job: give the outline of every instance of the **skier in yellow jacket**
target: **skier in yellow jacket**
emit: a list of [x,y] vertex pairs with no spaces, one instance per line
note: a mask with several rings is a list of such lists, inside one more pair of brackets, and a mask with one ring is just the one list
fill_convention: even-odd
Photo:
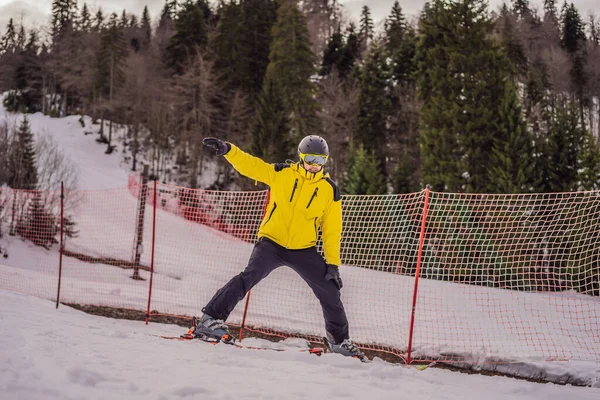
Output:
[[[339,292],[343,284],[339,273],[342,224],[341,196],[338,187],[322,169],[330,156],[327,142],[319,136],[312,135],[303,138],[298,147],[299,162],[289,164],[269,164],[258,158],[246,153],[234,145],[216,138],[204,138],[203,143],[214,150],[217,155],[225,157],[239,173],[270,186],[270,199],[258,233],[258,239],[245,270],[233,278],[217,292],[204,308],[195,332],[196,336],[206,340],[219,340],[225,335],[231,337],[224,322],[240,300],[244,298],[248,291],[278,267],[285,265],[297,272],[311,288],[321,304],[330,348],[334,351],[349,356],[362,356],[361,352],[349,339],[348,322]],[[319,228],[321,228],[325,259],[316,250]]]

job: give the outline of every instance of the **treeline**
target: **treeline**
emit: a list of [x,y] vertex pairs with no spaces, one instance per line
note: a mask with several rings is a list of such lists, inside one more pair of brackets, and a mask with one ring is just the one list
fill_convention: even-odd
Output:
[[[528,0],[515,0],[492,12],[484,0],[433,0],[426,3],[416,23],[409,23],[398,1],[393,5],[381,31],[376,31],[368,6],[364,6],[359,22],[348,21],[336,0],[242,0],[211,2],[207,0],[167,1],[155,24],[146,7],[142,15],[91,12],[86,3],[79,8],[76,0],[53,0],[51,30],[46,36],[10,21],[0,41],[0,90],[9,92],[4,105],[10,109],[54,115],[88,114],[101,123],[101,141],[113,152],[113,122],[125,127],[134,170],[138,169],[141,151],[155,178],[171,181],[176,174],[189,187],[198,188],[209,155],[202,150],[201,139],[210,135],[226,138],[270,162],[296,158],[296,143],[306,134],[323,134],[328,140],[332,153],[328,169],[346,194],[404,193],[421,190],[428,183],[435,191],[506,193],[565,191],[597,189],[600,184],[600,155],[597,137],[600,126],[600,25],[593,15],[584,18],[573,4],[545,0],[541,11],[534,9]],[[238,180],[225,163],[218,163],[217,180],[210,188],[253,187],[247,180]]]

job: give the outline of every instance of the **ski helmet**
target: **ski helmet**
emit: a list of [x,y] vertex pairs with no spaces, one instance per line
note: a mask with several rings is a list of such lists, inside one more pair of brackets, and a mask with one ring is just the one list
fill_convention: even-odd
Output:
[[298,154],[301,160],[306,164],[323,165],[326,163],[329,156],[329,149],[326,141],[322,137],[315,135],[309,135],[302,139],[298,147]]

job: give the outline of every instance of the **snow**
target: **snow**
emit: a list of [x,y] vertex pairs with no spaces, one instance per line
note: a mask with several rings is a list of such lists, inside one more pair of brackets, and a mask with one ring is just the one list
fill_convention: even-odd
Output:
[[[417,398],[564,398],[600,398],[600,364],[589,357],[597,353],[597,332],[600,327],[599,299],[570,292],[533,294],[436,281],[422,280],[419,288],[420,299],[415,328],[415,354],[434,357],[446,351],[475,357],[472,363],[482,369],[490,368],[484,355],[520,362],[492,367],[518,376],[543,377],[558,382],[578,381],[593,388],[577,388],[458,373],[433,369],[422,371],[378,361],[366,366],[331,354],[318,358],[309,354],[264,352],[206,345],[164,341],[150,334],[181,334],[181,327],[112,320],[86,315],[62,305],[57,311],[49,301],[56,298],[58,251],[40,248],[14,237],[0,238],[0,247],[9,249],[10,258],[0,260],[0,398],[122,398],[125,391],[128,398],[195,398],[314,398],[335,397],[362,398],[366,395],[383,398],[398,398],[398,392]],[[94,256],[131,259],[137,201],[125,187],[129,173],[121,151],[105,154],[106,145],[96,143],[88,116],[82,128],[78,117],[52,118],[39,114],[28,115],[35,137],[52,137],[68,160],[79,167],[80,199],[69,211],[77,222],[80,237],[68,240],[66,249]],[[167,313],[196,315],[216,290],[245,265],[253,246],[207,227],[190,222],[162,210],[157,210],[158,233],[151,308]],[[413,278],[345,266],[343,275],[345,285],[343,293],[354,341],[378,343],[402,349],[407,342]],[[253,290],[248,319],[253,325],[292,332],[301,328],[304,334],[323,335],[324,327],[318,303],[299,277],[287,269],[279,269]],[[131,271],[64,257],[61,301],[146,310],[148,281],[131,281]],[[6,112],[0,105],[0,120],[17,126],[23,116]],[[144,244],[148,244],[152,228],[151,207],[146,208]],[[558,348],[569,362],[545,362]],[[243,303],[233,311],[229,322],[240,323]],[[474,355],[472,343],[480,343],[482,337],[495,339],[483,344]],[[501,318],[512,318],[519,327],[503,326]],[[150,265],[149,247],[142,255],[142,264]],[[562,326],[548,330],[548,323],[559,318]],[[564,318],[564,308],[577,311],[572,318]],[[515,304],[537,313],[515,311]],[[391,321],[373,330],[374,321]],[[37,298],[5,292],[1,290],[33,295]],[[115,132],[117,144],[124,132]],[[139,271],[147,280],[148,272]],[[297,345],[292,339],[285,344]]]
[[[179,335],[182,329],[173,325],[151,324],[92,316],[65,306],[55,309],[53,302],[0,290],[0,399],[144,399],[253,399],[284,398],[288,400],[303,399],[473,399],[571,399],[598,400],[600,389],[535,383],[512,378],[471,375],[432,368],[422,371],[376,359],[372,364],[362,364],[357,360],[333,354],[325,354],[321,357],[293,351],[278,352],[234,348],[226,345],[215,346],[199,342],[182,342],[165,340],[153,335]],[[297,339],[279,345],[292,348],[300,344]],[[265,340],[247,339],[248,344],[261,345]]]

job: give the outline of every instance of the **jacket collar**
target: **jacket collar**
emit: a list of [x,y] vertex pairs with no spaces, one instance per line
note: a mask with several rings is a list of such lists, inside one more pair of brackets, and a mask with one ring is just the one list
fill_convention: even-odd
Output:
[[324,178],[328,178],[330,174],[324,172],[323,167],[319,172],[315,173],[309,172],[305,168],[301,166],[299,162],[296,162],[289,165],[294,170],[306,180],[315,182]]

